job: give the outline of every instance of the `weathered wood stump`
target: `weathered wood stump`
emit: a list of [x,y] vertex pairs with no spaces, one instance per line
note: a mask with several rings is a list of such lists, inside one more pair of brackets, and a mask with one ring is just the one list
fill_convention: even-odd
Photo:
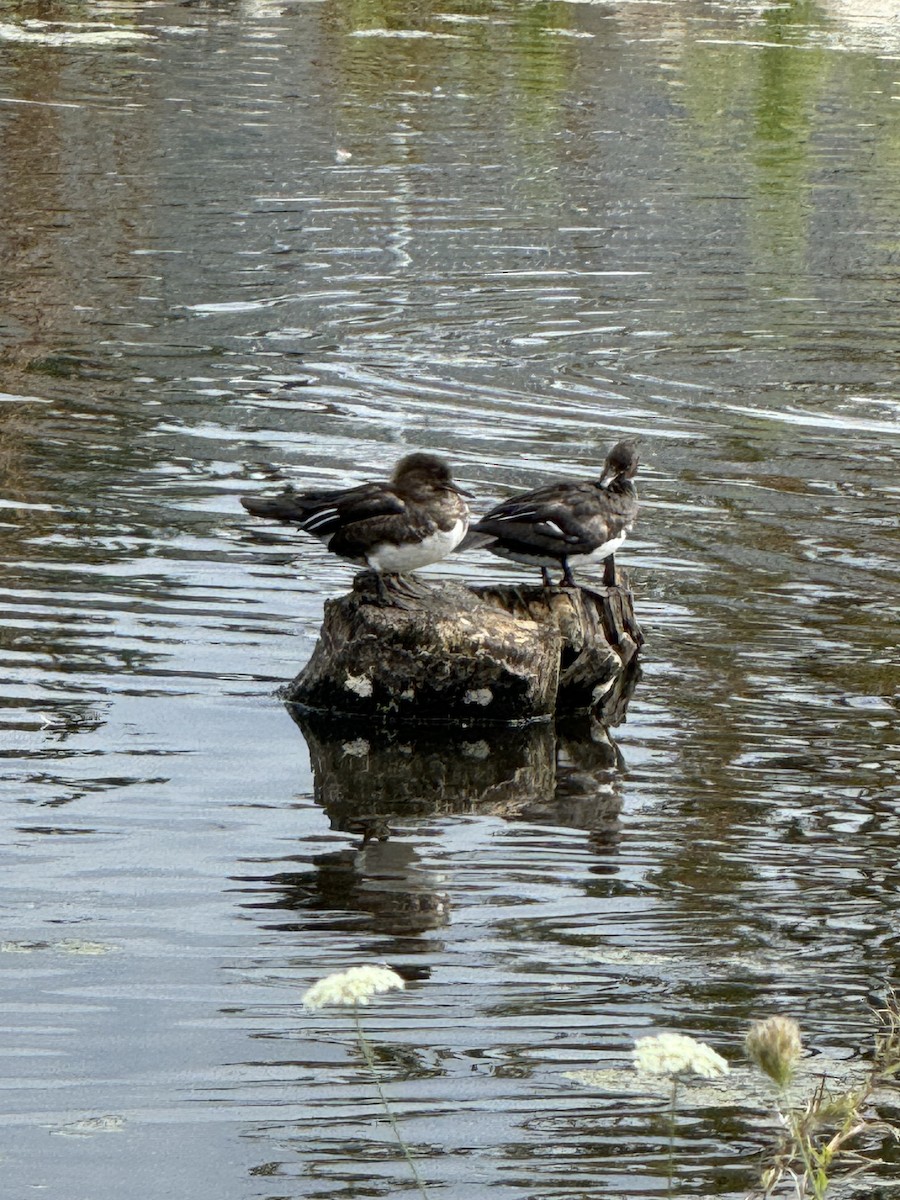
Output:
[[281,692],[282,699],[311,710],[370,719],[516,723],[548,718],[558,710],[589,709],[603,697],[636,654],[643,639],[633,613],[632,597],[625,581],[599,590],[521,586],[497,586],[472,589],[452,584],[417,588],[397,603],[387,602],[371,571],[356,576],[351,594],[326,602],[323,627],[309,663]]

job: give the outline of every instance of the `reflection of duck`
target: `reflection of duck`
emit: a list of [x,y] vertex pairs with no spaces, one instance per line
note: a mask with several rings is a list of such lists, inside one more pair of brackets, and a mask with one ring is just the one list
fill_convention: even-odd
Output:
[[600,479],[576,482],[562,481],[511,497],[491,510],[472,527],[471,544],[482,546],[500,557],[541,568],[544,585],[550,585],[549,567],[562,566],[564,584],[575,586],[573,569],[605,562],[604,584],[615,585],[614,552],[623,542],[634,521],[638,507],[636,490],[632,482],[640,460],[634,442],[621,441],[608,453]]
[[[421,866],[417,849],[407,841],[371,841],[359,849],[346,848],[316,856],[306,870],[282,871],[251,881],[264,884],[275,893],[271,899],[253,907],[274,910],[324,911],[369,914],[373,931],[397,937],[413,936],[444,925],[449,921],[450,904],[442,876]],[[353,917],[348,920],[357,931],[359,918]],[[285,928],[285,921],[278,921],[278,928]]]
[[415,452],[401,459],[387,483],[367,483],[347,489],[298,492],[290,489],[274,497],[243,496],[240,502],[249,513],[292,523],[321,540],[333,554],[376,571],[380,577],[400,575],[441,560],[462,540],[468,525],[468,510],[463,493],[452,479],[449,466],[436,455]]

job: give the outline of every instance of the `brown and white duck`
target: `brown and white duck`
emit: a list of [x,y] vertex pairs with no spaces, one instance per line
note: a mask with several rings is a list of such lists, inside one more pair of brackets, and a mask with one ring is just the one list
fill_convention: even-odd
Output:
[[614,552],[621,546],[633,524],[638,508],[637,494],[633,481],[639,462],[636,444],[630,441],[620,441],[608,454],[599,478],[579,482],[561,481],[513,496],[495,507],[472,526],[466,545],[480,546],[505,559],[540,567],[545,587],[550,585],[549,567],[562,567],[564,585],[575,586],[574,570],[604,562],[604,584],[615,584]]
[[434,454],[417,452],[400,459],[387,483],[365,483],[348,489],[300,491],[289,489],[275,497],[243,496],[240,502],[249,513],[290,523],[318,538],[331,552],[348,561],[374,570],[380,576],[399,576],[441,560],[453,550],[467,533],[469,514],[464,493],[453,480],[448,463]]

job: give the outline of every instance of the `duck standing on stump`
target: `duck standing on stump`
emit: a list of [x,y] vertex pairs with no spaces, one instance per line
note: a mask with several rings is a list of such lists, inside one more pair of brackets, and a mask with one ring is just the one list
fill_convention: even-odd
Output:
[[639,463],[636,445],[630,441],[620,441],[609,452],[599,479],[576,482],[557,482],[512,497],[498,505],[472,526],[468,544],[482,547],[505,559],[540,567],[545,588],[551,584],[548,568],[560,565],[563,571],[562,584],[576,586],[572,570],[605,561],[603,583],[612,587],[616,581],[614,554],[632,527],[638,508],[637,492],[632,481]]
[[453,482],[450,468],[444,460],[432,454],[416,452],[399,460],[388,483],[366,483],[347,489],[298,492],[290,488],[276,497],[243,496],[240,503],[252,514],[295,524],[324,543],[331,553],[377,572],[379,597],[388,599],[385,577],[391,577],[395,591],[399,582],[397,577],[445,558],[467,534],[469,515],[464,492]]

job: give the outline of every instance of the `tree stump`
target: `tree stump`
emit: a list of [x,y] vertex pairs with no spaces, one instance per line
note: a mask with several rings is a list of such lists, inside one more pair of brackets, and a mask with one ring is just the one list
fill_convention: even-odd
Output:
[[453,583],[430,587],[419,585],[399,603],[387,603],[372,571],[358,574],[348,595],[326,602],[322,629],[309,663],[281,692],[282,699],[314,711],[369,720],[520,723],[549,718],[558,710],[589,709],[598,703],[636,655],[643,638],[634,617],[632,599],[626,580],[604,589],[498,586],[470,589]]

